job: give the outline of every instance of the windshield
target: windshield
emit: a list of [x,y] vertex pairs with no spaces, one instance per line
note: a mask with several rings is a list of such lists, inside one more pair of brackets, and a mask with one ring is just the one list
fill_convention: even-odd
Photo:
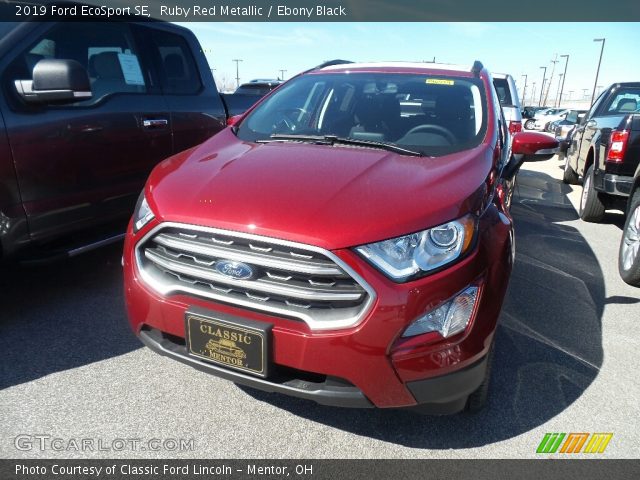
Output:
[[314,136],[333,136],[345,139],[389,144],[431,156],[442,155],[474,147],[481,142],[486,126],[484,87],[479,79],[410,74],[364,73],[323,73],[304,75],[290,81],[263,102],[240,124],[237,134],[239,138],[248,141],[263,141],[279,135]]

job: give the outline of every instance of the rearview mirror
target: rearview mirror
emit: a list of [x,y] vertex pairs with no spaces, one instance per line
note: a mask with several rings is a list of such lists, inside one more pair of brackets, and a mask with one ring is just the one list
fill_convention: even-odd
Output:
[[87,71],[81,64],[74,60],[52,59],[43,59],[36,64],[33,70],[33,80],[16,80],[15,84],[18,94],[26,101],[30,103],[71,103],[81,100],[88,99],[92,96],[89,78]]

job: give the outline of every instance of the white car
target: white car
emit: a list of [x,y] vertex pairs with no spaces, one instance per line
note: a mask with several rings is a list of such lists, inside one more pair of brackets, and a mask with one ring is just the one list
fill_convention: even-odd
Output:
[[493,83],[507,123],[511,134],[512,135],[522,130],[522,115],[520,102],[514,79],[511,75],[507,74],[493,73]]
[[544,130],[546,124],[565,117],[568,111],[567,109],[550,108],[536,112],[535,117],[527,120],[524,125],[525,129],[534,130]]

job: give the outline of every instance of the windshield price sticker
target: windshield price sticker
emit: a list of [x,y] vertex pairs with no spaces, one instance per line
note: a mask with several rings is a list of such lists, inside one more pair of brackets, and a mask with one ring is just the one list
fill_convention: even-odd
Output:
[[426,79],[426,84],[430,84],[443,85],[453,86],[455,84],[454,80],[444,79]]

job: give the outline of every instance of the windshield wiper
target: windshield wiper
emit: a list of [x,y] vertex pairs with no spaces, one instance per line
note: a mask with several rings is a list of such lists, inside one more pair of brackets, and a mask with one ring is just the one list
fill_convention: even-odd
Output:
[[287,134],[272,134],[268,140],[258,140],[257,143],[267,143],[275,141],[292,141],[309,142],[324,145],[333,145],[338,144],[359,146],[382,149],[405,155],[418,156],[423,156],[422,153],[404,148],[394,144],[379,141],[365,140],[341,137],[334,135],[309,135]]

